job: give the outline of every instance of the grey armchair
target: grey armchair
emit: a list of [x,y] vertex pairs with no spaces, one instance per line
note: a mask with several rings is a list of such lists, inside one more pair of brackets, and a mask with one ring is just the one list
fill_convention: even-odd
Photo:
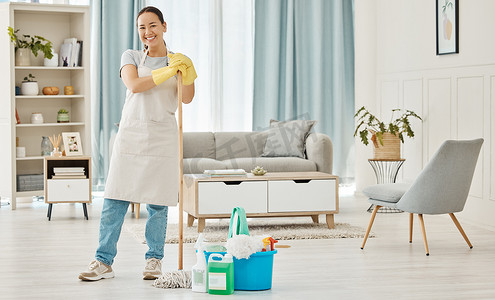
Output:
[[471,249],[472,245],[454,214],[463,210],[469,191],[483,139],[460,141],[448,140],[443,143],[417,178],[411,185],[401,183],[379,184],[368,187],[363,190],[364,194],[369,197],[369,202],[375,205],[364,239],[361,249],[364,247],[378,210],[381,206],[396,208],[410,213],[409,218],[409,242],[412,243],[413,214],[418,214],[427,257],[429,252],[423,218],[423,214],[449,214],[458,229]]

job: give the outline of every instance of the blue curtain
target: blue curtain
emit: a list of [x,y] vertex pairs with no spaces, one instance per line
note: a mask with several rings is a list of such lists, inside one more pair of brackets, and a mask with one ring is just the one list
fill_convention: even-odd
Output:
[[348,159],[353,159],[349,154],[354,141],[353,135],[354,123],[354,46],[353,23],[353,0],[256,0],[255,7],[254,90],[253,115],[253,129],[257,130],[268,127],[270,119],[286,120],[291,119],[312,119],[318,121],[314,131],[325,133],[331,137],[334,146],[333,173],[345,177],[352,177],[353,170],[346,170],[346,165],[350,165]]
[[118,127],[114,124],[120,121],[121,113],[125,98],[126,89],[119,76],[121,54],[128,49],[142,49],[136,26],[136,18],[140,9],[144,7],[144,0],[93,0],[91,4],[91,23],[92,55],[91,62],[92,70],[91,74],[92,96],[92,158],[93,184],[96,190],[102,189],[104,185],[110,160],[109,145],[110,138],[116,134]]

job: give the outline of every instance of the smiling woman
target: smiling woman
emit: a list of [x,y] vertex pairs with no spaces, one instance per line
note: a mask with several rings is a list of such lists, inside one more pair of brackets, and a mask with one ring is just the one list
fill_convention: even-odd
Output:
[[103,210],[101,215],[99,247],[96,252],[95,261],[90,264],[89,270],[78,275],[81,280],[97,280],[114,277],[111,267],[117,252],[117,244],[126,212],[130,202],[148,204],[147,208],[149,213],[145,233],[149,248],[145,256],[146,266],[143,272],[143,279],[155,279],[160,276],[167,225],[168,205],[177,205],[177,196],[179,188],[179,148],[178,130],[175,115],[178,106],[177,95],[177,82],[176,75],[178,71],[182,71],[184,87],[181,100],[185,103],[191,102],[194,95],[194,82],[196,75],[192,61],[182,54],[169,52],[162,36],[168,30],[161,11],[154,7],[145,7],[139,12],[136,24],[140,39],[146,50],[127,50],[123,53],[121,61],[121,78],[127,88],[126,97],[118,132],[115,140],[105,189]]

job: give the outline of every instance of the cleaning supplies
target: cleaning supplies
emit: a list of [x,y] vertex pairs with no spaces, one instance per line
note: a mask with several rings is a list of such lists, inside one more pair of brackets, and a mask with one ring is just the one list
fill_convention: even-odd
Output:
[[233,259],[232,255],[228,254],[223,255],[218,253],[214,253],[209,256],[208,262],[208,294],[224,295],[228,295],[233,294],[234,290],[234,266]]
[[195,245],[196,251],[197,260],[196,264],[192,268],[192,292],[198,292],[207,293],[207,270],[206,259],[203,250],[203,233],[200,233],[197,240]]

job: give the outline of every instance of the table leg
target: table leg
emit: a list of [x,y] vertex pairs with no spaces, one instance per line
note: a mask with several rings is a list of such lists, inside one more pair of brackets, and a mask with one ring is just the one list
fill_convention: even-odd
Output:
[[89,220],[88,216],[87,207],[86,203],[81,204],[83,205],[83,209],[84,215],[86,220]]
[[195,217],[189,214],[188,213],[187,222],[187,226],[190,227],[193,225]]
[[326,217],[326,222],[329,229],[333,229],[335,228],[334,219],[334,214],[327,214]]
[[313,223],[314,223],[318,224],[319,222],[319,215],[311,215],[311,216]]
[[205,227],[205,218],[198,218],[198,233],[204,232],[203,231]]

